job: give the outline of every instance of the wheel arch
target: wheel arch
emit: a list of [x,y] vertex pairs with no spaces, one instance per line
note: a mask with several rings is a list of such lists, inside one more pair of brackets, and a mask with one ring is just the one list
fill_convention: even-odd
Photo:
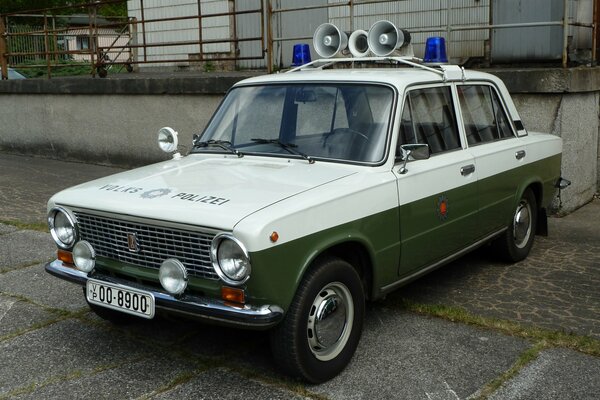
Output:
[[326,249],[320,254],[318,258],[313,261],[313,266],[319,258],[329,256],[339,258],[349,263],[356,270],[360,277],[363,284],[364,291],[366,299],[371,299],[373,287],[373,261],[367,247],[359,241],[346,241],[332,246]]
[[543,206],[544,196],[544,186],[540,178],[532,178],[521,185],[515,194],[515,198],[513,206],[513,210],[514,210],[526,190],[530,189],[535,197],[537,214],[536,228],[535,235],[547,236],[548,232],[547,219],[547,215]]

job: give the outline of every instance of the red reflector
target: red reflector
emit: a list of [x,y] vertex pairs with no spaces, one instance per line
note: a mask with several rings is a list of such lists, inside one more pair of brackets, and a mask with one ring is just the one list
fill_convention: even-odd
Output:
[[221,290],[222,299],[227,302],[229,302],[241,304],[245,304],[245,294],[244,290],[235,288],[227,287],[222,287]]
[[73,257],[72,253],[64,250],[57,250],[57,258],[64,263],[69,264],[74,264]]

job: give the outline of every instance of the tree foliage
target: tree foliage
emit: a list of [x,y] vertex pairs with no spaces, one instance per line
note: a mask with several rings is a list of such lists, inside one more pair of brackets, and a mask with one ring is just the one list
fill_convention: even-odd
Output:
[[[90,0],[0,0],[0,14],[8,13],[23,12],[42,9],[58,7],[66,7],[63,9],[54,10],[50,13],[63,15],[78,14],[87,14],[87,7],[68,7],[76,5],[92,3]],[[98,15],[107,16],[127,16],[127,2],[124,0],[120,3],[113,3],[99,6]]]

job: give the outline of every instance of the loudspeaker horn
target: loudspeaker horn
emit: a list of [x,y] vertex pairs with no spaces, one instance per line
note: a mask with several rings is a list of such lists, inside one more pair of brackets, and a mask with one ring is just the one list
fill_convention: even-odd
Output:
[[334,57],[343,51],[348,46],[348,37],[346,33],[339,30],[335,25],[328,23],[324,23],[316,29],[313,39],[314,48],[318,55],[325,58]]
[[405,45],[410,43],[410,33],[403,29],[398,29],[392,22],[385,20],[381,20],[374,23],[368,33],[367,39],[369,48],[376,56],[388,56]]
[[348,46],[349,50],[354,57],[364,57],[368,56],[370,52],[367,38],[369,34],[364,30],[355,30],[350,36],[348,40]]

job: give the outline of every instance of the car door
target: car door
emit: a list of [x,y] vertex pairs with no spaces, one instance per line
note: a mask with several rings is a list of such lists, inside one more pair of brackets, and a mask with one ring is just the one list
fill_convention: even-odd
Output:
[[399,131],[397,155],[401,144],[420,143],[429,145],[431,156],[428,160],[409,161],[404,170],[400,161],[394,168],[398,187],[401,248],[399,275],[409,275],[420,269],[437,264],[466,247],[475,240],[477,223],[477,175],[472,154],[464,149],[459,133],[451,85],[443,85],[413,88],[405,95]]
[[519,167],[527,161],[527,150],[525,144],[516,136],[501,98],[493,85],[486,83],[469,83],[456,86],[465,134],[468,144],[468,151],[473,155],[478,173],[479,225],[478,229],[479,235],[483,237],[499,230],[507,225],[514,206],[519,183],[522,179],[519,174]]

